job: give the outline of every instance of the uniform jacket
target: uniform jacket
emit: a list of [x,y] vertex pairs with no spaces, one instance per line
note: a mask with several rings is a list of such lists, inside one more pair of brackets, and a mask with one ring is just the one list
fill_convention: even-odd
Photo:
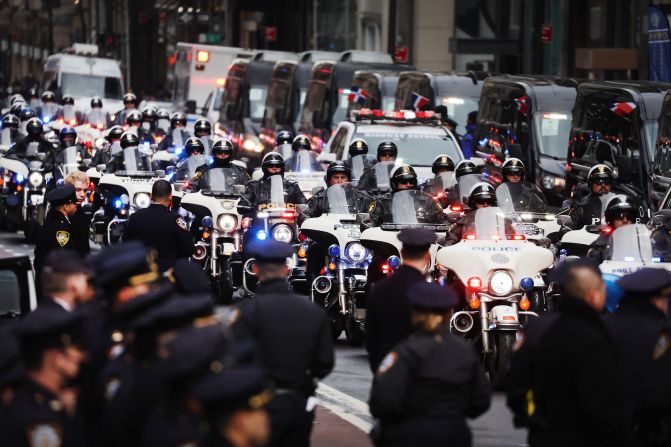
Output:
[[[173,146],[173,142],[172,129],[170,129],[165,136],[165,138],[159,143],[157,147],[157,151],[160,150],[167,150]],[[188,132],[182,129],[181,133],[182,137],[183,144],[188,140],[189,136]]]
[[82,244],[81,240],[82,238],[88,242],[88,230],[84,233],[79,234],[79,231],[66,216],[54,208],[51,208],[45,217],[45,221],[39,231],[35,248],[34,268],[37,274],[41,272],[43,263],[47,256],[52,250],[61,248],[75,250]]
[[[302,214],[307,218],[314,218],[329,213],[330,210],[328,196],[328,190],[324,189],[315,194],[308,201],[307,208]],[[375,200],[365,192],[352,188],[351,191],[351,198],[353,202],[348,204],[354,213],[366,213],[370,209],[371,205]]]
[[[599,224],[602,214],[602,205],[599,196],[592,193],[590,193],[577,203],[569,212],[571,219],[570,228],[575,230],[580,229],[587,225]],[[594,223],[593,219],[600,219]]]
[[[415,212],[419,223],[438,224],[445,222],[446,217],[441,206],[432,196],[417,190],[413,198],[414,202]],[[394,194],[389,193],[382,196],[377,200],[375,209],[369,212],[374,226],[379,226],[384,223],[393,223],[393,219],[392,206]]]
[[[262,179],[258,180],[254,180],[249,182],[244,196],[249,202],[255,206],[262,204],[266,204],[270,203],[271,197],[271,187],[269,179]],[[284,195],[285,203],[301,204],[305,204],[307,201],[297,182],[291,180],[283,179],[284,189]]]

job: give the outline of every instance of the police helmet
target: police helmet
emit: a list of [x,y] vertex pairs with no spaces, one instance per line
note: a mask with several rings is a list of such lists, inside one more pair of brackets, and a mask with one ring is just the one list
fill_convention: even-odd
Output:
[[292,150],[296,151],[303,150],[310,150],[311,148],[311,144],[309,138],[305,135],[300,134],[302,135],[297,135],[294,139],[292,143]]
[[40,136],[43,132],[43,126],[42,121],[38,118],[34,117],[29,119],[26,125],[26,131],[28,135],[33,136]]
[[28,106],[24,106],[21,110],[19,116],[20,120],[23,121],[27,121],[37,116],[35,112],[32,108]]
[[402,164],[393,170],[390,177],[390,181],[391,187],[393,191],[398,191],[398,187],[401,182],[405,182],[409,181],[413,184],[412,188],[416,189],[418,184],[417,175],[413,167],[407,164]]
[[342,161],[332,161],[328,166],[326,171],[325,180],[327,187],[330,183],[330,180],[333,174],[339,173],[343,173],[347,175],[349,182],[351,179],[351,171],[347,164]]
[[204,145],[200,138],[196,137],[191,137],[185,141],[184,148],[185,152],[190,156],[196,154],[204,154]]
[[42,102],[52,102],[56,101],[56,97],[54,93],[51,91],[46,91],[42,93],[41,98]]
[[473,174],[477,174],[478,170],[474,163],[468,160],[461,160],[456,166],[455,171],[455,175],[457,179],[464,175]]
[[501,169],[504,182],[508,176],[518,174],[523,178],[525,174],[525,166],[523,162],[517,158],[508,158],[503,164]]
[[359,138],[352,141],[349,146],[349,156],[352,157],[360,155],[364,155],[368,153],[368,146],[365,140]]
[[11,114],[7,114],[2,120],[2,128],[5,129],[5,128],[18,129],[19,125],[19,120],[15,115]]
[[380,156],[384,155],[391,156],[396,158],[398,154],[398,149],[396,145],[391,141],[383,141],[378,145],[377,150],[377,158],[379,162]]
[[92,109],[97,108],[101,108],[103,107],[103,103],[101,98],[96,96],[91,99],[90,105]]
[[126,118],[126,124],[130,126],[137,125],[141,125],[143,121],[143,118],[142,113],[136,110],[134,110],[127,113]]
[[171,127],[175,128],[178,126],[176,125],[186,126],[186,117],[183,113],[177,112],[172,115],[170,119],[170,123]]
[[624,195],[618,195],[610,200],[607,206],[604,215],[607,224],[612,226],[615,220],[621,220],[624,216],[628,217],[629,222],[634,223],[638,215],[639,205],[630,198]]
[[26,103],[22,101],[16,101],[10,108],[10,113],[18,117],[20,116],[21,111],[25,106],[26,108]]
[[62,98],[62,105],[74,105],[75,103],[74,98],[71,96],[67,95]]
[[455,166],[452,160],[447,154],[442,154],[437,156],[434,160],[432,164],[432,173],[437,174],[442,171],[454,171]]
[[267,169],[273,167],[281,167],[281,174],[283,176],[285,168],[285,162],[284,157],[280,154],[276,152],[270,152],[264,156],[261,166],[264,177],[268,177],[274,174],[268,173]]
[[128,92],[130,93],[126,93],[123,97],[123,103],[126,104],[132,104],[137,105],[137,99],[136,94]]
[[290,131],[285,130],[281,130],[283,131],[278,132],[276,139],[276,146],[279,146],[283,144],[292,144],[293,138]]
[[116,140],[120,140],[122,135],[123,135],[124,131],[122,127],[118,125],[115,125],[110,128],[107,133],[106,138],[110,143]]
[[231,141],[227,139],[219,139],[215,141],[212,147],[212,151],[213,155],[222,154],[228,154],[231,158],[234,154],[234,149],[233,145]]
[[139,141],[138,137],[135,133],[126,131],[122,134],[120,140],[120,145],[123,150],[130,147],[136,147],[139,145]]
[[469,192],[468,203],[467,203],[470,208],[475,208],[477,203],[487,203],[491,206],[496,206],[497,202],[495,190],[493,186],[485,182],[481,182],[474,185]]
[[147,122],[153,122],[157,117],[157,112],[156,108],[152,107],[145,107],[142,111],[143,120]]
[[588,173],[587,180],[588,184],[590,187],[595,183],[612,183],[614,177],[612,169],[608,166],[604,164],[597,164],[590,169]]
[[200,134],[211,135],[211,131],[212,127],[210,122],[208,120],[204,119],[201,119],[197,120],[194,126],[194,133],[197,137],[202,135]]
[[156,119],[166,119],[166,120],[170,119],[168,112],[163,109],[158,109],[156,112]]
[[70,137],[72,138],[72,144],[76,143],[75,142],[77,137],[77,133],[74,128],[67,126],[65,126],[60,130],[59,135],[59,140],[61,144],[63,144],[65,139],[65,138]]

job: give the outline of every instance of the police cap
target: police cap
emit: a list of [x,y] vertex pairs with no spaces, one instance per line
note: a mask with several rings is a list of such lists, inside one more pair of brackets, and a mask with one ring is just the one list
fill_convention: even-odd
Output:
[[22,352],[42,352],[48,349],[60,349],[79,344],[82,339],[82,331],[83,315],[78,312],[55,311],[39,306],[35,311],[30,313],[16,324],[15,330],[20,340]]
[[287,257],[291,257],[293,253],[292,248],[289,244],[272,239],[266,240],[253,240],[248,246],[248,251],[251,257],[255,259],[259,263],[285,263]]
[[93,260],[96,272],[96,286],[108,292],[117,290],[125,286],[133,286],[156,281],[159,277],[158,267],[155,261],[156,254],[139,241],[129,241],[111,246],[99,253]]
[[450,287],[442,287],[435,283],[431,283],[420,281],[413,285],[408,290],[408,294],[411,306],[417,310],[429,312],[444,313],[457,304],[457,297]]
[[69,203],[76,203],[76,196],[75,187],[69,184],[65,184],[54,189],[48,192],[45,197],[48,202],[54,207],[62,205]]
[[397,237],[403,244],[404,247],[427,248],[432,244],[436,242],[437,238],[436,234],[434,232],[424,228],[414,228],[410,229],[404,229],[400,231]]
[[647,299],[660,296],[667,297],[671,295],[671,274],[664,269],[650,268],[644,268],[625,276],[616,283],[625,291],[625,298],[634,298]]
[[273,392],[269,386],[262,369],[254,365],[238,366],[224,369],[215,374],[208,375],[194,385],[191,390],[194,395],[206,408],[215,409],[220,412],[228,412],[232,413],[239,409],[252,410],[263,408],[272,398]]

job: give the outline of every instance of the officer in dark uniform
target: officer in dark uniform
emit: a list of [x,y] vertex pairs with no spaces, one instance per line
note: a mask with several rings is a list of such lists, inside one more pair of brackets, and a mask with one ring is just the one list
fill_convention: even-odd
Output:
[[210,122],[206,119],[203,118],[196,121],[194,125],[194,136],[198,138],[203,142],[205,155],[211,155],[212,151],[212,147],[214,142],[212,136],[212,126]]
[[[76,234],[88,234],[91,220],[91,213],[86,211],[83,206],[89,191],[90,180],[86,173],[79,171],[74,171],[67,175],[63,183],[70,184],[74,186],[77,200],[77,211],[74,216],[70,219],[75,228]],[[90,244],[88,238],[77,238],[77,243],[76,250],[79,255],[83,257],[87,256],[90,252]]]
[[[138,148],[139,142],[138,136],[132,132],[127,131],[122,134],[119,144],[122,150],[116,153],[111,155],[109,163],[106,168],[107,172],[113,173],[117,171],[146,171],[150,170],[151,163],[149,157],[143,153],[139,152]],[[136,166],[126,166],[123,149],[131,149],[135,148],[135,160]]]
[[420,187],[420,190],[439,199],[441,204],[445,206],[450,205],[446,201],[442,200],[445,196],[445,190],[449,187],[453,187],[456,182],[456,178],[453,177],[454,184],[446,184],[446,181],[449,180],[449,176],[454,174],[455,165],[451,158],[445,154],[441,154],[435,158],[432,164],[432,172],[435,176],[431,179],[426,180]]
[[304,170],[308,170],[312,172],[324,171],[321,165],[317,160],[316,155],[311,149],[312,147],[309,138],[305,135],[297,135],[292,142],[292,154],[286,161],[286,169],[290,172],[300,172]]
[[465,418],[476,418],[489,408],[491,397],[491,388],[483,369],[479,357],[470,344],[459,337],[450,334],[448,310],[457,303],[457,297],[451,290],[433,283],[419,281],[413,283],[408,290],[412,312],[411,318],[414,330],[410,338],[397,344],[385,357],[379,365],[374,378],[369,402],[371,414],[380,420],[379,430],[374,431],[375,444],[379,446],[440,446],[471,447],[471,434]]
[[95,167],[101,164],[107,165],[113,155],[121,150],[120,141],[124,131],[121,126],[117,125],[113,126],[106,132],[105,137],[106,143],[103,148],[97,150],[90,165]]
[[287,280],[288,269],[286,265],[286,258],[292,255],[291,245],[274,240],[260,241],[256,240],[247,245],[250,255],[256,259],[255,269],[259,282],[255,298],[242,304],[240,319],[232,328],[239,335],[248,334],[257,344],[262,363],[277,389],[277,394],[268,407],[271,420],[272,446],[309,446],[314,414],[314,399],[311,399],[316,387],[316,381],[324,378],[332,371],[334,364],[334,349],[329,322],[323,310],[302,296],[290,292]]
[[671,275],[664,269],[644,268],[621,278],[617,283],[625,293],[616,311],[606,316],[605,321],[615,347],[618,364],[616,374],[619,386],[616,392],[623,397],[628,431],[633,432],[633,414],[639,403],[641,396],[640,390],[647,378],[653,357],[653,353],[661,331],[667,321],[668,304],[671,293]]
[[2,139],[0,140],[0,144],[9,146],[15,142],[19,136],[19,132],[18,129],[19,125],[19,121],[16,116],[11,114],[6,114],[2,119]]
[[591,168],[588,174],[587,181],[590,192],[583,198],[572,206],[569,211],[569,215],[572,219],[566,226],[574,230],[580,229],[587,225],[599,224],[603,213],[601,197],[611,192],[613,188],[614,178],[613,172],[611,168],[603,164],[597,164]]
[[247,185],[247,189],[244,196],[255,208],[263,204],[267,204],[271,202],[271,177],[277,175],[281,176],[282,180],[284,196],[284,202],[290,204],[305,204],[307,201],[297,182],[290,180],[284,179],[285,165],[284,159],[279,153],[271,152],[264,156],[261,166],[263,174],[263,179],[250,181]]
[[14,325],[6,325],[0,328],[0,419],[2,419],[4,410],[6,405],[11,402],[14,394],[14,390],[21,382],[25,373],[21,359],[21,354],[19,341],[14,331]]
[[126,117],[128,113],[134,110],[137,110],[138,103],[138,99],[134,93],[128,92],[123,97],[124,109],[117,111],[113,116],[114,124],[119,125],[124,125],[126,122]]
[[600,264],[612,254],[612,231],[628,224],[636,223],[639,210],[639,206],[630,198],[619,194],[608,203],[604,216],[608,227],[601,231],[598,238],[591,243],[586,256],[593,258]]
[[503,164],[501,168],[503,183],[500,187],[504,185],[508,192],[515,211],[520,212],[529,212],[544,213],[547,209],[547,202],[541,190],[535,185],[524,180],[526,171],[523,161],[516,158],[508,158]]
[[185,130],[186,122],[186,117],[183,113],[177,112],[172,115],[170,119],[170,128],[165,137],[158,146],[156,150],[168,150],[175,147],[176,143],[173,136],[175,131],[181,135],[181,145],[189,138],[189,133]]
[[434,232],[424,229],[406,229],[399,232],[398,238],[403,244],[401,252],[402,265],[391,277],[381,280],[373,285],[367,300],[366,326],[366,336],[365,343],[369,358],[369,364],[372,371],[376,371],[380,362],[393,346],[407,338],[411,332],[410,309],[408,289],[414,283],[424,281],[424,273],[430,265],[431,261],[429,250],[431,244],[435,243],[437,238]]
[[370,169],[376,162],[371,158],[365,157],[368,153],[368,146],[365,140],[360,138],[356,138],[350,143],[348,153],[348,159],[344,161],[348,167],[352,172],[352,181],[357,183],[366,169]]
[[155,182],[152,187],[152,204],[148,207],[138,211],[130,216],[124,235],[124,240],[131,240],[136,239],[141,241],[151,248],[155,249],[158,254],[157,262],[161,271],[167,271],[178,258],[188,258],[193,254],[194,242],[187,223],[183,218],[173,213],[170,209],[172,201],[172,188],[168,181],[161,179]]
[[[29,153],[27,152],[32,143],[37,143],[37,152],[48,154],[52,152],[52,145],[43,136],[43,125],[39,118],[31,118],[26,125],[26,135],[22,135],[17,138],[13,146],[7,151],[6,156],[10,158],[14,158],[24,160],[31,160],[36,159],[36,154]],[[47,169],[51,169],[51,167],[44,167]]]
[[[398,149],[395,143],[391,141],[383,141],[378,145],[377,152],[377,162],[387,163],[389,172],[393,169],[395,161],[398,155]],[[377,166],[373,165],[365,169],[358,182],[357,187],[370,193],[381,192],[378,183],[377,177],[375,171]]]
[[26,371],[24,381],[15,388],[13,396],[3,409],[0,424],[4,445],[16,447],[53,446],[84,446],[83,429],[76,403],[77,387],[73,386],[79,374],[79,369],[85,355],[81,348],[82,344],[82,315],[77,313],[59,312],[39,308],[28,315],[15,327],[20,341],[22,362]]
[[39,306],[55,311],[61,311],[72,312],[83,304],[92,300],[94,295],[89,285],[89,280],[92,272],[84,260],[74,250],[58,249],[50,252],[45,261],[42,273],[42,284],[44,295],[43,299]]
[[237,164],[233,163],[234,159],[234,148],[229,139],[217,139],[214,143],[211,149],[212,153],[212,163],[204,165],[198,168],[196,173],[192,181],[193,188],[198,191],[202,186],[202,179],[206,172],[211,169],[230,169],[237,178],[237,184],[246,185],[249,180],[249,176],[245,168]]
[[70,220],[77,211],[76,193],[74,185],[64,185],[47,192],[46,199],[51,205],[47,214],[43,225],[39,231],[35,248],[34,268],[39,282],[43,262],[47,255],[53,250],[59,248],[66,248],[75,250],[79,244],[78,239],[83,238],[88,241],[88,231],[84,234],[78,234],[76,229],[72,224]]

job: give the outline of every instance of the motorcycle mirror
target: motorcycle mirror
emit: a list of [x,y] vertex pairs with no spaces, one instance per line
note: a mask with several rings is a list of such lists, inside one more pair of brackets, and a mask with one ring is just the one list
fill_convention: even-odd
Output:
[[357,213],[357,221],[361,222],[365,222],[370,220],[370,214],[368,213]]
[[106,168],[106,164],[98,164],[97,166],[96,164],[96,169],[100,172],[104,171]]
[[567,199],[563,201],[561,207],[563,208],[561,209],[566,209],[571,208],[573,203],[570,199]]

